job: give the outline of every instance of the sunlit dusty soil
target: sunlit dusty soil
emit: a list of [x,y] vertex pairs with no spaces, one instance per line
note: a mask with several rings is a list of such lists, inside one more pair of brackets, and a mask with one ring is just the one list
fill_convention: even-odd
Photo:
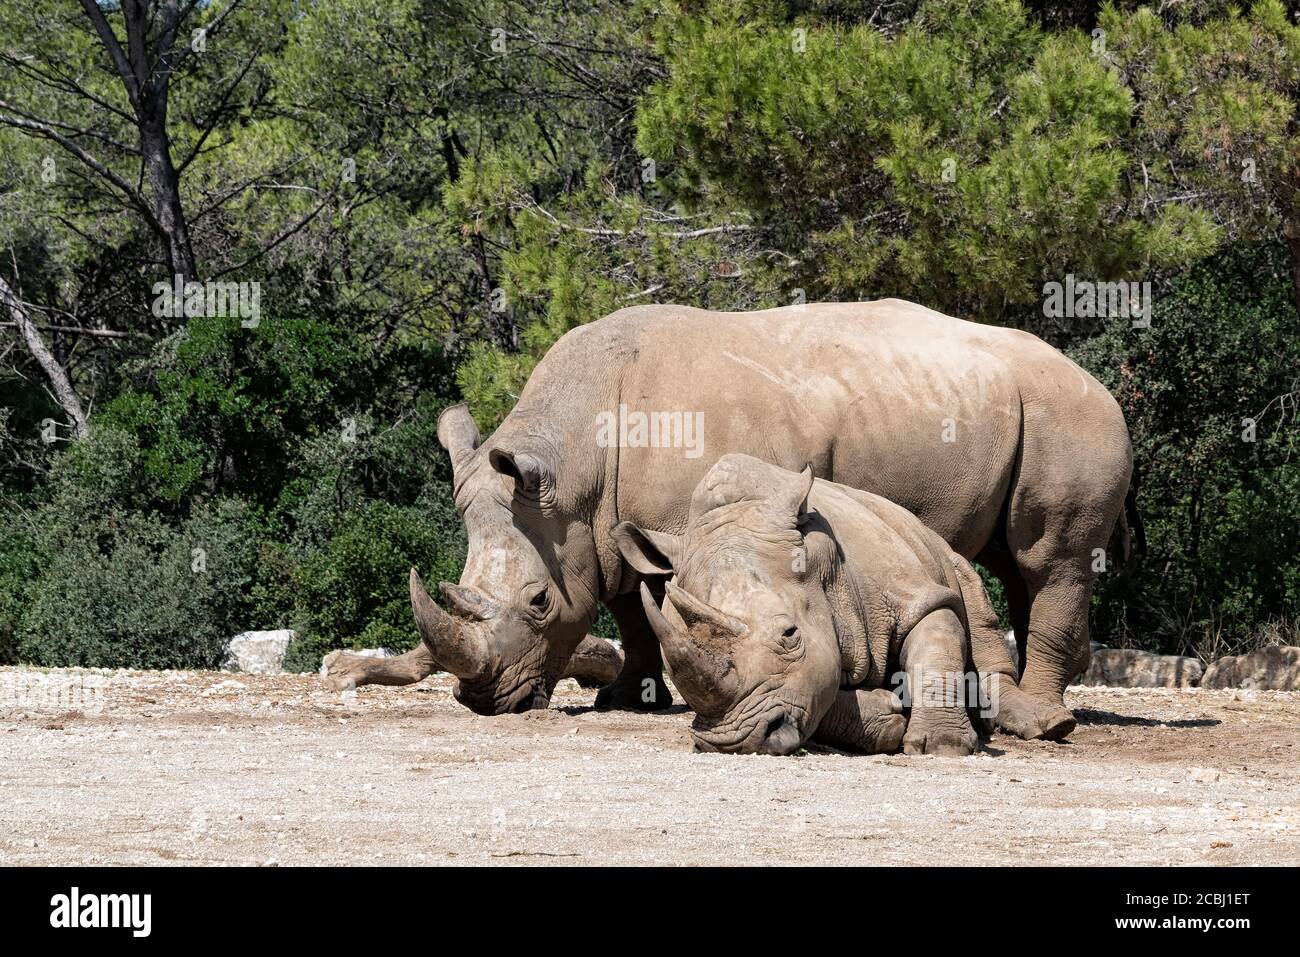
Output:
[[[366,687],[346,698],[320,689],[314,676],[263,677],[199,672],[55,672],[57,678],[103,675],[99,697],[77,711],[12,692],[0,701],[0,863],[229,864],[771,863],[1294,864],[1300,862],[1300,693],[1072,688],[1068,699],[1081,721],[1070,743],[1025,743],[999,735],[973,758],[861,757],[821,751],[785,758],[694,754],[684,709],[653,715],[594,712],[591,693],[565,681],[549,711],[494,718],[477,717],[454,702],[446,675],[406,688]],[[10,688],[20,679],[12,669],[0,669]]]

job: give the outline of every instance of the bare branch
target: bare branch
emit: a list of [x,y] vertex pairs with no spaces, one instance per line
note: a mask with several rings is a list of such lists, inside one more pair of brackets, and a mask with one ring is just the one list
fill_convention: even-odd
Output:
[[127,199],[146,219],[150,226],[161,234],[161,227],[143,196],[125,180],[87,152],[80,146],[46,123],[6,114],[0,114],[0,123],[52,141],[74,156],[121,192]]
[[6,109],[22,118],[47,125],[77,136],[86,136],[97,139],[117,149],[137,156],[141,155],[141,151],[136,147],[121,142],[108,135],[90,128],[80,127],[32,114],[7,101],[0,99],[0,108]]
[[[139,338],[148,338],[147,334],[113,330],[61,325],[55,325],[43,323],[31,323],[32,327],[39,330],[101,338],[116,339]],[[20,332],[24,328],[17,321],[0,321],[0,327],[20,328]]]
[[[599,236],[643,236],[646,234],[633,230],[622,230],[610,228],[593,228],[576,226],[561,221],[540,205],[530,202],[525,208],[534,210],[561,229]],[[691,239],[708,235],[751,231],[753,227],[747,224],[723,224],[694,230],[668,231],[660,234],[668,238],[677,239]]]
[[49,379],[57,402],[72,421],[75,435],[79,439],[85,438],[89,433],[87,417],[65,371],[43,340],[38,330],[28,317],[19,298],[4,279],[0,276],[0,304],[7,308],[30,351]]

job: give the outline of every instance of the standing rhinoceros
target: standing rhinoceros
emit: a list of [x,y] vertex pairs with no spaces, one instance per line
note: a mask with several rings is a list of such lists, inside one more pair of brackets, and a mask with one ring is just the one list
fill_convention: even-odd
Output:
[[[598,695],[597,707],[665,708],[669,703],[658,645],[637,596],[641,574],[622,561],[610,533],[621,520],[665,533],[683,530],[692,491],[717,457],[739,451],[796,471],[810,462],[817,476],[883,496],[912,511],[962,556],[978,559],[1003,580],[1018,640],[1028,645],[1020,687],[1054,708],[1037,733],[1059,738],[1074,726],[1063,706],[1063,688],[1088,660],[1087,609],[1099,562],[1124,503],[1131,467],[1130,439],[1118,405],[1099,383],[1062,354],[1028,333],[962,321],[901,300],[797,306],[749,313],[717,313],[670,305],[628,308],[571,331],[555,344],[533,372],[514,410],[484,444],[464,405],[447,410],[439,422],[438,437],[452,458],[457,506],[466,524],[470,548],[460,585],[442,585],[451,615],[426,600],[417,603],[417,622],[434,659],[459,677],[458,699],[476,711],[498,714],[542,705],[603,601],[617,621],[627,656],[622,676]],[[371,660],[341,655],[333,662],[334,681],[366,682]]]
[[[811,469],[797,475],[744,454],[719,458],[695,491],[685,532],[675,536],[621,523],[613,533],[624,559],[632,566],[672,573],[662,613],[642,583],[643,608],[658,637],[676,686],[696,712],[693,733],[699,750],[790,754],[809,739],[869,752],[893,750],[901,741],[906,753],[971,754],[979,744],[966,708],[980,706],[1005,730],[1033,734],[1050,706],[1015,688],[1013,666],[989,600],[976,571],[909,512],[878,496],[813,478]],[[906,673],[911,709],[904,733],[901,703],[888,691]],[[986,700],[973,679],[972,664],[985,678]]]

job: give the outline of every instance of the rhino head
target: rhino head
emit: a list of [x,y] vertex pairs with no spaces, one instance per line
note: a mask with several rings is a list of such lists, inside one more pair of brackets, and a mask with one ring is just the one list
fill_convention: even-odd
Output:
[[744,455],[727,455],[715,464],[694,492],[686,531],[678,537],[621,523],[613,534],[625,561],[644,574],[676,574],[667,585],[662,612],[642,583],[641,601],[666,658],[674,683],[697,714],[692,731],[699,750],[790,754],[813,734],[833,702],[841,679],[841,662],[832,609],[824,584],[834,568],[836,545],[818,516],[806,507],[814,479],[810,468],[797,475]]
[[562,507],[555,468],[559,455],[544,433],[531,433],[527,422],[486,446],[481,446],[479,432],[463,403],[445,410],[438,423],[438,439],[451,456],[457,508],[466,526],[469,550],[459,585],[443,581],[439,587],[451,613],[435,604],[413,569],[410,583],[412,606],[419,633],[439,666],[457,676],[456,699],[479,714],[513,713],[547,705],[557,679],[596,615],[598,563],[591,528],[573,519],[571,510]]

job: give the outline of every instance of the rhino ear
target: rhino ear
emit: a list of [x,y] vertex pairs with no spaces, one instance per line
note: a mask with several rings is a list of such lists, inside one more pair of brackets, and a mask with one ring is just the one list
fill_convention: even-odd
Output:
[[619,551],[625,562],[642,575],[670,575],[680,562],[681,540],[678,536],[643,529],[629,522],[623,522],[612,529],[612,536]]
[[784,483],[777,496],[777,504],[783,513],[791,517],[796,524],[801,523],[808,511],[808,500],[815,481],[811,465],[806,465],[803,471],[797,476]]
[[479,432],[466,404],[462,402],[445,409],[439,417],[437,425],[437,436],[440,443],[449,453],[454,471],[477,449],[481,441]]
[[494,448],[489,454],[489,462],[494,470],[514,480],[516,492],[527,498],[539,498],[548,490],[554,488],[554,473],[549,465],[536,455],[526,452],[513,452],[500,448]]

